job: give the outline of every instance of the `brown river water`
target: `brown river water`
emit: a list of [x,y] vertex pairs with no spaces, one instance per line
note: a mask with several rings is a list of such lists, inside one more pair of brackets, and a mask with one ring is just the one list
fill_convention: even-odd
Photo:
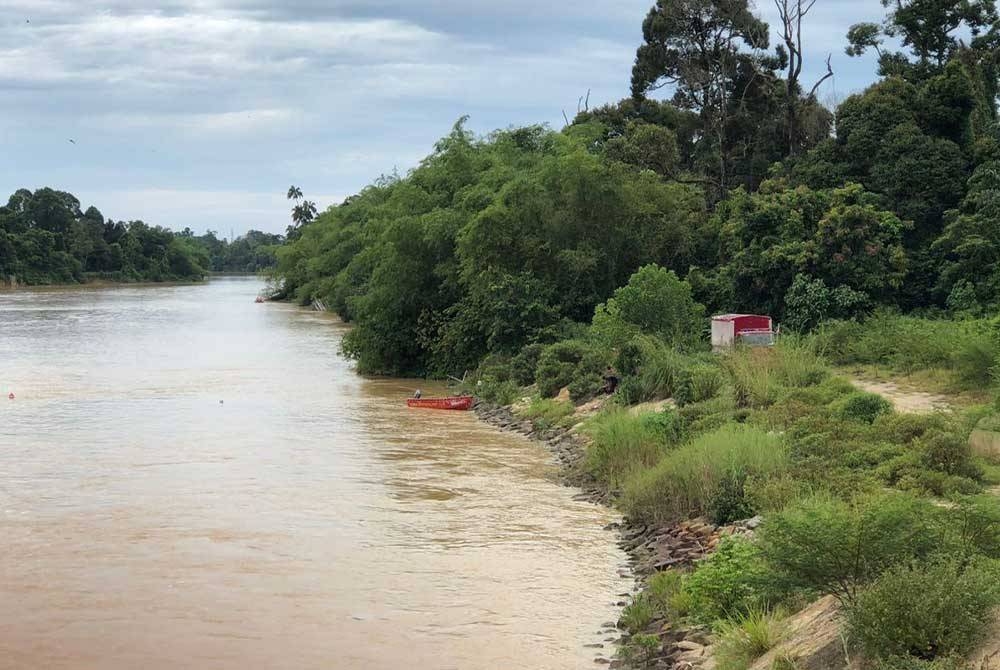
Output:
[[426,395],[441,388],[421,381],[362,379],[336,351],[345,329],[335,318],[288,305],[252,303],[261,281],[228,277],[193,286],[50,289],[0,293],[0,668],[91,669],[401,669],[586,668],[613,650],[585,647],[603,641],[602,625],[619,614],[613,604],[632,584],[618,574],[626,559],[604,526],[616,518],[606,509],[573,499],[575,491],[553,483],[553,462],[542,446],[479,424],[472,413],[407,410],[404,400],[419,384]]

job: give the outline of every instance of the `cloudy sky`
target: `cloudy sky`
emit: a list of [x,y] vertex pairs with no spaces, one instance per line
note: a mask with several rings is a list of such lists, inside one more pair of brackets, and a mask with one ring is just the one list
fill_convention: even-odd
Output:
[[[642,20],[653,0],[395,0],[0,0],[0,199],[20,188],[50,186],[71,192],[115,219],[140,218],[153,224],[238,235],[250,228],[282,232],[288,223],[287,187],[294,182],[322,208],[340,201],[381,174],[412,167],[462,114],[471,116],[469,127],[477,132],[540,121],[561,128],[563,109],[572,118],[580,97],[591,89],[591,106],[625,97]],[[851,59],[843,54],[844,36],[851,22],[880,19],[882,9],[878,0],[820,0],[807,21],[808,74],[821,73],[827,53],[832,53],[836,76],[820,93],[824,101],[839,99],[869,83],[875,66],[869,59]],[[761,0],[760,13],[773,24],[773,5]]]

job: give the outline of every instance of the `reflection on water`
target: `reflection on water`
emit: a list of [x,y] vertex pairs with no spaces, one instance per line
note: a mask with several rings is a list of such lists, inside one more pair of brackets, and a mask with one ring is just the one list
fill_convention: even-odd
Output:
[[612,519],[607,510],[572,500],[573,491],[549,482],[550,460],[538,445],[482,427],[471,414],[408,410],[403,402],[417,382],[360,379],[335,352],[344,328],[329,317],[283,305],[253,304],[257,280],[225,279],[198,286],[0,292],[0,603],[0,668],[420,668],[591,668],[597,629],[616,614],[611,602],[628,586],[616,573],[624,558],[601,527]]

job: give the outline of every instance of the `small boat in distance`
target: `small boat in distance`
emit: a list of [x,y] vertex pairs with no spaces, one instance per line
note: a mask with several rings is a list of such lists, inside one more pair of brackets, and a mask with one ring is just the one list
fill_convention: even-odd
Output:
[[408,407],[415,408],[435,409],[444,410],[470,410],[475,400],[472,396],[456,396],[458,397],[440,398],[411,398],[407,400]]

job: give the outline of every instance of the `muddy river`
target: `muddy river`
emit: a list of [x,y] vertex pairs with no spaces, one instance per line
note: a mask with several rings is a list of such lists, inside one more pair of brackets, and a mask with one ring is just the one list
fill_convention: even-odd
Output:
[[404,400],[419,385],[427,396],[440,387],[413,380],[363,380],[336,351],[345,329],[334,317],[280,304],[254,304],[258,279],[225,278],[194,286],[44,289],[0,293],[0,668],[95,669],[262,668],[469,669],[594,667],[603,625],[618,616],[614,603],[631,584],[618,574],[626,559],[603,526],[616,519],[608,510],[574,499],[574,491],[553,483],[551,458],[542,446],[479,424],[471,413],[407,410]]

